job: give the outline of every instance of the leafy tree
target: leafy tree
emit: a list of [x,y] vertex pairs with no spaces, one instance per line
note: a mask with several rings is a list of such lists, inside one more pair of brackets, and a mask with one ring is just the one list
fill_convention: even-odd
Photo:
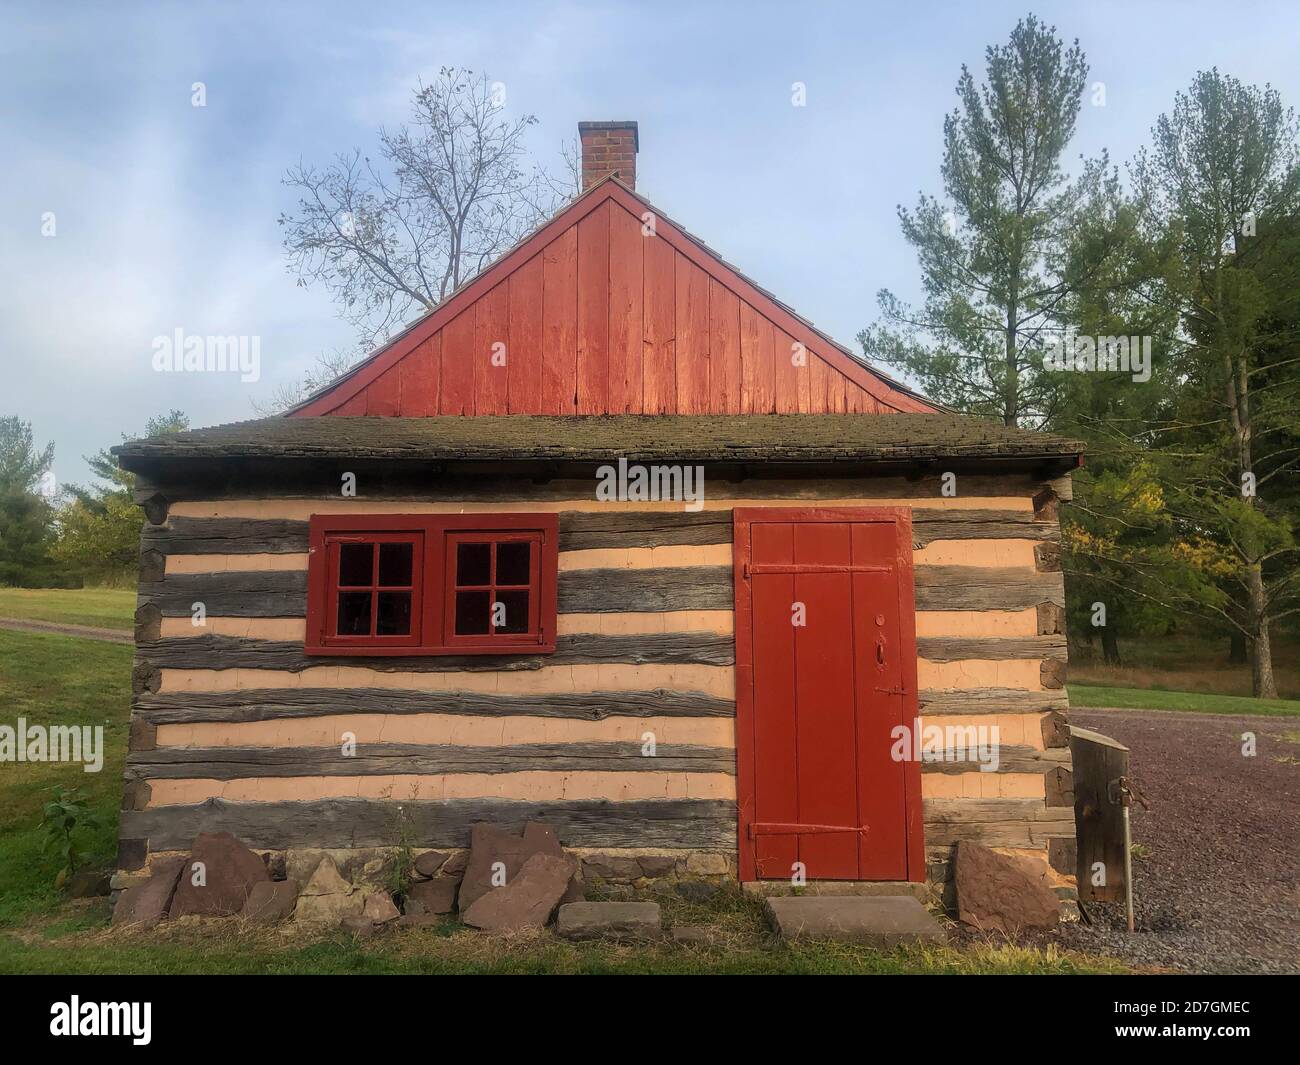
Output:
[[[1086,475],[1079,479],[1084,512],[1073,531],[1067,521],[1065,542],[1076,573],[1113,586],[1108,601],[1142,599],[1189,615],[1251,647],[1253,691],[1259,697],[1276,697],[1270,636],[1276,623],[1300,611],[1300,387],[1300,182],[1296,119],[1272,89],[1257,89],[1212,70],[1200,73],[1153,128],[1153,145],[1136,159],[1131,209],[1138,224],[1123,239],[1137,283],[1096,286],[1071,308],[1081,322],[1122,322],[1116,333],[1148,333],[1156,336],[1157,368],[1150,388],[1118,390],[1096,409],[1072,401],[1072,419],[1097,447],[1101,472],[1129,482],[1159,504],[1139,521],[1125,505],[1125,494]],[[1072,380],[1073,401],[1085,386]]]
[[[114,581],[126,578],[138,563],[143,514],[133,499],[134,475],[121,469],[107,448],[85,458],[99,483],[86,487],[70,484],[57,517],[58,539],[50,551],[52,555],[85,578],[101,581]],[[174,410],[147,422],[144,435],[149,438],[189,428],[188,418],[181,412]]]
[[1093,241],[1093,257],[1070,257],[1070,238],[1087,215],[1104,217],[1121,199],[1118,178],[1105,159],[1085,163],[1080,177],[1072,182],[1061,168],[1061,158],[1074,133],[1089,67],[1077,41],[1067,49],[1055,32],[1031,15],[1017,23],[1008,43],[986,49],[986,82],[979,86],[964,65],[957,87],[960,106],[945,118],[942,173],[946,202],[923,194],[914,210],[898,208],[903,234],[918,253],[925,293],[924,306],[915,309],[884,289],[878,295],[881,318],[858,335],[865,354],[916,378],[928,395],[960,410],[997,418],[1008,425],[1050,422],[1061,404],[1061,380],[1041,367],[1045,333],[1060,325],[1063,305],[1107,263],[1110,243]]
[[56,578],[48,553],[51,541],[52,508],[48,498],[54,494],[52,468],[55,447],[51,441],[42,449],[36,448],[31,424],[16,417],[0,417],[0,584],[24,586],[40,586],[54,582]]

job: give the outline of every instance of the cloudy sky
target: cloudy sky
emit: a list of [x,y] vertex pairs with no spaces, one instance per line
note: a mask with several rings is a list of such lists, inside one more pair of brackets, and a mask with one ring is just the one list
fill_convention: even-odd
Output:
[[[1021,3],[708,3],[403,3],[5,2],[0,7],[0,196],[0,351],[4,372],[0,412],[32,420],[38,439],[57,442],[56,473],[63,482],[86,477],[82,455],[140,430],[151,415],[179,407],[199,426],[254,417],[252,403],[303,372],[320,350],[351,346],[353,334],[321,291],[301,289],[285,269],[275,218],[294,203],[280,176],[298,160],[321,163],[342,149],[374,149],[376,128],[405,118],[412,85],[448,64],[484,71],[507,88],[508,111],[536,114],[532,149],[550,165],[581,119],[637,119],[640,124],[639,190],[763,285],[846,344],[875,316],[875,292],[884,285],[912,299],[919,289],[916,262],[900,235],[894,209],[923,190],[939,192],[942,120],[963,62],[981,71],[984,46],[1003,39],[1029,7]],[[1288,103],[1300,106],[1300,4],[1102,1],[1033,5],[1066,38],[1079,38],[1105,91],[1105,107],[1085,103],[1071,157],[1107,150],[1121,163],[1145,142],[1152,122],[1197,70],[1214,66],[1249,81],[1274,83]],[[152,341],[179,328],[188,333],[261,337],[262,380],[153,372]],[[806,84],[807,106],[791,107],[791,84]],[[206,107],[190,105],[194,82],[206,84]]]

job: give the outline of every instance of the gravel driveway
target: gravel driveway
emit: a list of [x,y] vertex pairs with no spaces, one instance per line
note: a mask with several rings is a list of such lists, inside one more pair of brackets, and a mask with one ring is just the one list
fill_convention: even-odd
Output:
[[[1150,811],[1133,806],[1134,873],[1137,934],[1127,935],[1122,904],[1088,905],[1095,926],[1071,925],[1061,932],[1067,946],[1115,956],[1135,965],[1220,973],[1300,972],[1300,732],[1300,718],[1219,715],[1091,708],[1071,711],[1070,722],[1108,735],[1131,748],[1131,778],[1150,804]],[[1253,731],[1257,747],[1255,757],[1244,757],[1242,735]]]

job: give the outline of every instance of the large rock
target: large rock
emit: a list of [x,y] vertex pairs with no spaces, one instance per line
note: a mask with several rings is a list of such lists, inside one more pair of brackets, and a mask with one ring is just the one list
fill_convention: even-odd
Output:
[[416,882],[410,885],[406,894],[405,905],[407,913],[413,915],[438,915],[451,913],[455,908],[457,889],[459,882],[456,878],[445,877],[436,877],[431,880]]
[[294,913],[296,920],[309,925],[338,925],[347,917],[360,917],[364,906],[364,900],[360,891],[355,890],[349,882],[343,879],[333,859],[327,855],[321,859],[316,870],[301,892]]
[[384,924],[398,919],[400,914],[390,895],[384,891],[377,891],[367,895],[364,902],[362,914],[377,924]]
[[954,877],[958,915],[962,923],[980,930],[1013,933],[1022,929],[1045,929],[1057,927],[1060,917],[1060,901],[1044,875],[1036,876],[1018,859],[997,853],[981,845],[964,841],[957,844]]
[[636,858],[609,854],[592,854],[583,857],[581,863],[583,880],[592,880],[596,879],[625,882],[638,879],[643,875],[641,866]]
[[462,911],[462,918],[466,924],[485,931],[498,932],[543,928],[563,896],[576,869],[576,863],[572,858],[542,853],[533,855],[524,862],[518,873],[504,886],[491,889]]
[[271,881],[263,860],[229,832],[215,833],[201,833],[195,840],[181,873],[170,910],[172,918],[186,915],[225,916],[241,913],[255,884]]
[[573,939],[651,940],[661,936],[660,907],[654,902],[574,902],[559,907],[555,932],[561,937]]
[[413,867],[418,876],[429,878],[435,876],[444,866],[451,856],[449,851],[426,851],[414,858]]
[[248,921],[259,924],[272,923],[285,919],[293,913],[299,896],[300,885],[295,879],[282,881],[271,881],[255,884],[241,913],[241,917]]
[[525,826],[522,836],[501,829],[491,824],[477,824],[472,826],[469,858],[459,892],[459,908],[463,912],[482,896],[501,884],[493,884],[494,865],[499,862],[504,864],[504,881],[508,882],[514,879],[529,858],[542,854],[564,858],[564,852],[553,829],[543,823],[531,822]]
[[112,917],[112,925],[131,925],[151,927],[159,922],[168,913],[185,858],[174,858],[158,862],[148,880],[124,890],[117,900]]
[[676,871],[677,858],[671,855],[642,855],[637,858],[643,877],[652,878],[662,878],[674,875]]

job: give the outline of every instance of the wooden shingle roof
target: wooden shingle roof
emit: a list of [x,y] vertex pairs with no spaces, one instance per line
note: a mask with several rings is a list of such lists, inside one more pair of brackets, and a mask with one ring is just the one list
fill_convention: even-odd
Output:
[[269,418],[133,441],[112,449],[125,469],[137,469],[155,459],[169,460],[350,458],[423,461],[480,460],[607,461],[622,457],[632,461],[698,462],[717,461],[825,462],[832,461],[901,462],[959,458],[1041,460],[1065,467],[1074,466],[1084,447],[1081,442],[961,415],[945,414],[898,414],[885,417],[852,415],[740,415],[490,416]]

